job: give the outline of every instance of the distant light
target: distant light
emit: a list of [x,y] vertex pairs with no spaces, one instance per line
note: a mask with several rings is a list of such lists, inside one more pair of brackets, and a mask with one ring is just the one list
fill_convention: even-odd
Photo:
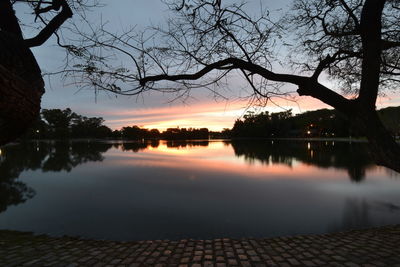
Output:
[[36,133],[39,133],[41,131],[37,130],[36,129]]
[[0,157],[2,154],[2,150],[0,148]]
[[311,131],[307,131],[307,134],[310,135],[311,133]]

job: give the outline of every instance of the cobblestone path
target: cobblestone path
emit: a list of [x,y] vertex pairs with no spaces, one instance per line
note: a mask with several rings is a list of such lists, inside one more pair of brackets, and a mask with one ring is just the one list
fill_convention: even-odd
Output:
[[0,231],[0,266],[161,266],[177,266],[181,267],[198,266],[319,266],[400,266],[400,225],[322,235],[312,235],[259,239],[226,239],[204,240],[158,241],[124,242],[85,240],[67,237],[57,238],[42,236],[37,236],[27,233],[8,231]]

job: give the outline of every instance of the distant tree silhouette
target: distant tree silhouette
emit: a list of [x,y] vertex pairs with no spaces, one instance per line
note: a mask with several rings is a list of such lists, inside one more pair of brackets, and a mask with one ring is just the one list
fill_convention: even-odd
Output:
[[76,115],[75,113],[72,113],[71,109],[68,108],[64,110],[56,109],[44,109],[41,113],[49,128],[52,137],[63,138],[67,138],[69,135],[69,128],[73,119]]
[[88,117],[77,114],[68,108],[63,110],[59,109],[44,109],[28,131],[24,136],[25,139],[55,139],[78,138],[113,138],[113,131],[102,123],[104,123],[104,119],[100,117]]
[[[236,120],[232,129],[230,136],[234,138],[271,138],[294,137],[323,137],[327,138],[346,137],[364,137],[350,122],[348,118],[336,110],[320,109],[321,110],[310,111],[294,115],[292,115],[290,111],[275,113],[262,112],[258,114],[252,112],[248,113],[241,119]],[[378,114],[382,119],[383,123],[387,128],[392,136],[399,136],[400,118],[400,107],[392,107],[379,110]]]
[[248,113],[244,115],[243,120],[236,120],[232,129],[231,133],[233,137],[252,137],[265,138],[282,137],[286,137],[290,136],[291,129],[293,123],[291,119],[293,118],[291,111],[286,111],[284,112],[275,113],[261,112],[260,114]]
[[112,136],[112,130],[103,124],[104,123],[104,119],[100,117],[94,117],[90,118],[83,116],[75,115],[73,122],[71,126],[71,136],[77,138],[106,138]]
[[389,107],[379,111],[379,115],[387,128],[394,136],[400,137],[400,107]]
[[122,136],[124,139],[128,139],[139,140],[143,139],[147,137],[147,133],[148,131],[137,126],[126,126],[128,127],[123,127],[121,130]]
[[150,130],[138,127],[139,126],[127,126],[122,128],[120,132],[120,136],[124,139],[138,140],[147,139],[154,139],[175,140],[179,140],[202,139],[209,139],[209,130],[206,128],[197,129],[191,128],[188,129],[184,128],[170,128],[160,133],[159,129],[152,129]]
[[209,139],[209,130],[206,128],[197,129],[191,128],[188,129],[184,128],[168,128],[167,130],[161,133],[161,138],[167,140],[179,140],[200,139]]
[[[361,137],[361,133],[352,127],[348,119],[338,111],[325,109],[310,111],[294,115],[289,111],[275,113],[263,112],[257,114],[253,112],[249,112],[244,115],[242,119],[237,119],[231,129],[225,129],[221,132],[209,132],[207,128],[198,129],[188,128],[170,128],[161,133],[158,129],[147,129],[136,126],[126,126],[119,130],[112,130],[103,124],[105,119],[98,117],[88,117],[77,114],[68,108],[64,110],[56,109],[46,109],[42,110],[41,115],[34,123],[32,127],[24,137],[26,139],[50,139],[83,138],[117,139],[140,140],[145,139],[156,140],[160,139],[171,140],[176,140],[232,138],[267,138],[300,137]],[[393,136],[398,136],[400,133],[400,107],[390,107],[378,111],[378,115],[381,117],[384,124]]]

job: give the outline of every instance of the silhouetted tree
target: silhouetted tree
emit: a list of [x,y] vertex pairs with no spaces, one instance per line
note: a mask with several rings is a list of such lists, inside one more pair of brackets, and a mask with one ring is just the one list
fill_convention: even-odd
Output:
[[104,119],[100,117],[95,117],[89,118],[84,116],[76,115],[72,121],[71,130],[71,136],[78,138],[106,138],[112,136],[112,130],[106,126],[103,125]]
[[[104,25],[90,33],[84,32],[82,40],[84,46],[93,48],[76,57],[73,63],[77,68],[70,73],[75,74],[83,72],[82,79],[88,86],[123,94],[137,94],[150,90],[185,93],[192,88],[204,87],[214,91],[212,84],[223,85],[223,78],[236,71],[250,85],[254,99],[264,102],[274,96],[283,96],[277,85],[287,83],[297,86],[299,95],[318,99],[346,115],[352,125],[368,138],[376,162],[400,172],[400,147],[382,124],[375,108],[378,92],[386,88],[395,88],[399,85],[400,63],[400,1],[394,0],[298,0],[292,1],[292,10],[279,21],[271,19],[267,10],[260,10],[261,15],[256,16],[246,11],[244,4],[233,1],[195,0],[172,0],[167,2],[175,14],[165,27],[159,28],[147,35],[131,31],[118,35],[105,29]],[[132,67],[110,67],[109,62],[97,57],[87,60],[92,55],[97,55],[100,50],[104,53],[119,53],[132,59]],[[285,43],[291,51],[289,61],[282,63],[286,72],[279,72],[277,52]],[[340,87],[333,89],[319,82],[322,72],[339,82]],[[124,91],[121,85],[126,82],[138,84]],[[294,66],[295,70],[290,74],[288,66]],[[85,71],[88,65],[92,66],[89,71]],[[337,89],[343,89],[342,95]]]
[[49,127],[49,131],[50,137],[55,138],[65,138],[69,137],[69,133],[72,120],[76,117],[77,117],[77,115],[71,111],[72,110],[68,108],[64,110],[56,109],[44,109],[41,113],[41,114],[43,118],[47,123]]
[[379,110],[379,115],[387,128],[394,136],[400,137],[400,107],[390,107],[383,109]]
[[[64,45],[60,43],[60,39],[56,32],[64,23],[69,18],[73,16],[73,11],[78,12],[90,7],[96,5],[96,0],[51,0],[47,1],[37,0],[0,0],[0,93],[1,97],[0,102],[0,145],[13,140],[26,131],[39,115],[40,107],[41,97],[44,92],[44,82],[41,75],[41,71],[30,48],[40,46],[46,42],[53,34],[57,35],[58,44],[64,47],[71,53],[79,53],[79,48],[71,45]],[[23,33],[23,26],[20,21],[16,16],[13,7],[16,2],[26,4],[32,9],[32,13],[30,26],[34,26],[39,30],[36,36],[29,38],[25,38],[26,34]],[[52,16],[55,12],[56,16]]]
[[128,127],[123,127],[121,130],[123,139],[127,139],[140,140],[145,138],[147,133],[147,130],[145,129],[141,129],[140,127],[136,126],[126,126]]
[[161,133],[161,138],[167,140],[180,140],[201,139],[209,139],[209,130],[206,128],[197,129],[193,128],[185,129],[187,128],[168,128],[167,130]]
[[42,116],[38,116],[36,120],[32,123],[31,128],[30,127],[22,137],[24,139],[39,139],[48,138],[50,134],[49,131],[49,127],[47,123],[40,117]]
[[157,129],[151,129],[148,133],[149,138],[152,139],[159,139],[160,137],[160,131]]
[[109,138],[113,137],[113,133],[111,129],[104,125],[104,119],[100,117],[88,117],[77,114],[68,108],[63,110],[59,109],[44,109],[32,126],[24,136],[24,139],[41,139],[45,138],[50,139],[79,138]]

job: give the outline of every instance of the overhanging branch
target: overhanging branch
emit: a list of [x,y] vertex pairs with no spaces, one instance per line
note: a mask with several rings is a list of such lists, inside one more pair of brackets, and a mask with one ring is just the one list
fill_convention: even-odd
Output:
[[[73,13],[67,2],[64,0],[53,0],[53,4],[51,9],[58,10],[61,4],[62,9],[60,13],[58,14],[43,28],[38,35],[32,38],[24,40],[25,44],[29,47],[33,47],[40,46],[48,40],[52,34],[56,32],[57,30],[67,19],[72,17]],[[37,10],[38,14],[44,10]]]
[[149,76],[139,80],[141,86],[145,86],[149,82],[166,81],[195,80],[199,79],[214,70],[231,69],[236,69],[245,70],[253,74],[259,75],[268,80],[279,82],[290,83],[299,86],[298,93],[301,95],[311,96],[318,99],[327,104],[345,113],[350,112],[350,100],[347,99],[339,94],[320,84],[317,81],[314,77],[308,77],[296,75],[276,73],[264,68],[259,65],[236,58],[229,58],[207,65],[202,69],[195,73],[189,74],[168,75],[168,74]]
[[288,74],[281,74],[275,73],[264,68],[256,64],[245,61],[241,59],[235,58],[228,58],[208,65],[196,73],[188,74],[169,75],[167,74],[148,76],[140,80],[140,85],[145,86],[149,82],[154,82],[164,80],[170,81],[187,80],[196,80],[202,77],[208,73],[214,70],[228,69],[243,69],[253,74],[257,74],[269,80],[280,82],[285,82],[294,84],[299,85],[304,83],[308,78],[306,77]]

